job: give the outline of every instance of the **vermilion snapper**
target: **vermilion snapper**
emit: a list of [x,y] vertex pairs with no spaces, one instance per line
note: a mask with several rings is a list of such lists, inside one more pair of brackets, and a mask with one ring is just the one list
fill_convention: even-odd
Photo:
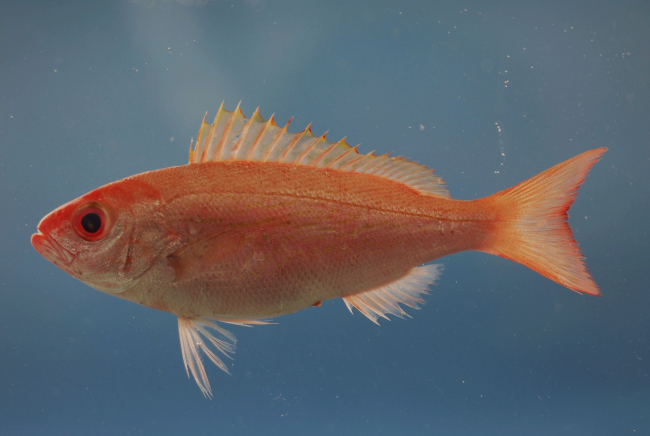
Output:
[[213,395],[201,359],[201,350],[221,369],[228,370],[215,352],[233,353],[236,338],[213,321],[245,325],[266,323],[260,320],[295,312],[333,298],[342,298],[350,310],[354,307],[373,321],[390,314],[401,317],[406,315],[399,304],[416,308],[441,271],[441,265],[418,266],[463,250],[479,250],[512,259],[575,291],[599,296],[599,289],[588,272],[567,221],[567,212],[588,172],[607,148],[590,150],[513,187],[482,199],[467,201],[451,199],[442,179],[425,167],[401,157],[361,155],[342,140],[334,144],[312,134],[310,128],[294,134],[255,113],[248,121],[238,108],[230,113],[222,105],[212,125],[203,121],[195,147],[190,147],[190,164],[143,173],[100,187],[54,210],[41,220],[31,242],[39,253],[66,272],[97,290],[178,316],[182,352],[185,366],[206,396]]

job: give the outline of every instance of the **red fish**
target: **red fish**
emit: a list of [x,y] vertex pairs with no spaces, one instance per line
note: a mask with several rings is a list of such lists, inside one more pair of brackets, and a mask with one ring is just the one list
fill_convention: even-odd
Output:
[[184,363],[206,397],[213,395],[201,359],[201,351],[221,369],[228,370],[215,351],[228,355],[234,351],[235,337],[214,322],[248,325],[264,323],[264,319],[292,313],[333,298],[342,298],[351,312],[354,307],[375,323],[379,317],[406,315],[401,305],[416,308],[441,272],[441,265],[424,265],[438,258],[466,250],[483,251],[516,261],[572,290],[597,296],[601,293],[588,271],[567,221],[567,213],[588,171],[607,149],[601,148],[583,153],[509,189],[479,200],[452,200],[442,179],[430,169],[401,157],[362,155],[343,140],[335,143],[313,136],[309,127],[298,133],[290,133],[255,112],[249,121],[238,108],[233,113],[224,110],[222,105],[213,124],[202,123],[195,147],[190,146],[190,164],[143,173],[100,187],[54,210],[41,221],[31,241],[37,251],[67,273],[96,289],[145,306],[177,314]]

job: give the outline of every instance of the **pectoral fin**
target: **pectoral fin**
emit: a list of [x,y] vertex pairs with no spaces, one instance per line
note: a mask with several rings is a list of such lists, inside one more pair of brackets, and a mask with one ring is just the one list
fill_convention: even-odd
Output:
[[224,232],[207,236],[185,245],[181,249],[167,257],[170,263],[173,267],[176,275],[174,282],[179,282],[191,278],[196,278],[208,272],[213,272],[217,269],[222,268],[228,268],[227,262],[244,255],[245,235],[237,232]]

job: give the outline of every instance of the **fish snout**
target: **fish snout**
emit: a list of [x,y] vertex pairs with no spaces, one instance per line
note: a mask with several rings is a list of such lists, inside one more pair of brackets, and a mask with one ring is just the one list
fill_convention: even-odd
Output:
[[47,235],[42,233],[39,230],[39,233],[33,234],[31,238],[31,242],[34,247],[43,257],[60,267],[69,267],[75,258],[74,254],[70,252],[63,247],[52,238]]

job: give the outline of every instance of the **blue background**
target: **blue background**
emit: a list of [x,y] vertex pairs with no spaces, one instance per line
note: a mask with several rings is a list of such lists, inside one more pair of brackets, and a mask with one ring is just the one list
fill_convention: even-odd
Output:
[[[1,1],[0,6],[0,435],[212,435],[357,435],[361,434],[444,435],[605,435],[650,434],[649,253],[650,136],[649,132],[650,6],[641,0],[448,2],[213,0],[202,5],[163,1]],[[442,260],[447,268],[420,311],[410,311],[413,319],[373,324],[358,313],[351,317],[340,299],[278,319],[279,325],[231,329],[240,341],[229,377],[210,364],[208,371],[215,397],[207,401],[183,368],[175,316],[139,306],[90,289],[43,259],[28,242],[39,220],[52,209],[99,186],[136,173],[186,163],[190,138],[195,137],[206,109],[211,119],[223,100],[230,111],[240,102],[247,117],[259,106],[265,119],[274,112],[279,125],[294,115],[293,132],[312,122],[315,135],[329,129],[330,141],[345,136],[362,151],[392,152],[410,157],[439,171],[456,199],[474,199],[504,189],[581,152],[603,146],[611,149],[590,173],[570,213],[570,223],[604,296],[580,296],[511,261],[480,253],[461,253]]]

